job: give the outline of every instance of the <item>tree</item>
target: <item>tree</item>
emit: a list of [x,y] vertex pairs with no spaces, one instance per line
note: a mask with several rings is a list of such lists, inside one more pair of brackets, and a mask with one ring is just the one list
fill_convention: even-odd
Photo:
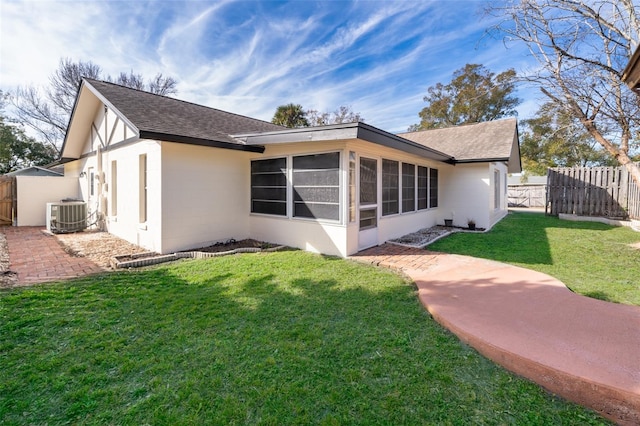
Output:
[[90,61],[86,62],[81,61],[75,62],[68,58],[60,59],[59,67],[50,77],[50,86],[44,89],[33,86],[22,87],[17,89],[12,101],[18,120],[34,130],[39,137],[42,143],[58,152],[61,143],[64,138],[79,86],[83,77],[95,79],[102,79],[126,86],[162,95],[172,95],[177,92],[175,79],[158,74],[146,84],[142,76],[131,71],[129,74],[121,73],[115,78],[108,75],[104,78],[101,68]]
[[640,170],[631,157],[635,136],[639,130],[640,110],[635,94],[621,82],[621,75],[637,44],[640,36],[640,4],[631,0],[601,0],[593,1],[571,0],[523,0],[502,6],[492,5],[487,12],[503,18],[503,22],[492,28],[508,40],[524,43],[539,65],[522,79],[536,87],[559,109],[579,121],[592,138],[599,144],[620,164],[626,167],[636,183],[640,184]]
[[39,143],[32,138],[26,136],[23,129],[11,122],[4,114],[5,95],[0,90],[0,175],[31,166],[40,166],[48,164],[54,161],[56,157],[56,152],[48,146]]
[[535,118],[522,121],[520,146],[523,163],[523,169],[530,174],[539,175],[545,175],[548,167],[595,166],[608,164],[608,156],[597,143],[577,120],[552,102],[547,102],[540,107]]
[[445,127],[494,120],[515,114],[515,108],[521,100],[514,96],[516,74],[513,68],[496,75],[480,64],[468,64],[454,72],[452,81],[445,85],[439,83],[428,88],[428,94],[422,99],[429,104],[418,113],[421,119],[419,124],[412,125],[408,131],[414,131]]
[[317,110],[305,110],[306,116],[311,126],[316,126],[336,124],[360,122],[366,121],[359,113],[354,113],[350,106],[339,106],[334,112],[321,112]]
[[272,123],[286,127],[291,128],[309,127],[310,124],[306,117],[306,113],[301,105],[292,103],[284,105],[278,106],[274,115],[271,121]]

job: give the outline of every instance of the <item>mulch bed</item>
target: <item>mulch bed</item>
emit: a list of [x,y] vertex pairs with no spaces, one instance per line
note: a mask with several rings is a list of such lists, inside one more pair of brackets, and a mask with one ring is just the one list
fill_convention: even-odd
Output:
[[252,239],[246,239],[238,241],[232,239],[225,242],[218,243],[205,247],[198,248],[194,249],[185,250],[182,252],[200,252],[211,253],[224,252],[233,250],[241,248],[254,248],[267,249],[272,248],[278,246],[275,244],[254,240]]

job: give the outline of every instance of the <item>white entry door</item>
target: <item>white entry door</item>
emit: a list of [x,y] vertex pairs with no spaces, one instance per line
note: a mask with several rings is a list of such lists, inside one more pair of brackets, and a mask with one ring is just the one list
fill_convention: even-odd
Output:
[[378,218],[378,192],[377,177],[378,173],[377,166],[377,160],[363,157],[360,157],[359,180],[359,231],[358,246],[359,250],[378,245],[378,228],[377,224]]

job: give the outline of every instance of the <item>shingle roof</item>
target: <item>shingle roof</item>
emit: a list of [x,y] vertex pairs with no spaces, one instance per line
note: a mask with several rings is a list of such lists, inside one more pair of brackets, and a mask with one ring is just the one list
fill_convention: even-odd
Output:
[[514,143],[516,143],[517,119],[513,118],[498,120],[446,128],[404,133],[397,135],[453,156],[457,162],[474,161],[490,161],[503,160],[507,161],[510,159]]
[[240,142],[229,135],[233,134],[282,130],[283,127],[264,121],[207,107],[176,99],[129,88],[115,84],[91,79],[84,80],[97,91],[135,126],[141,133],[140,137],[153,137],[157,135],[176,136],[185,139],[192,139],[205,140],[238,144]]

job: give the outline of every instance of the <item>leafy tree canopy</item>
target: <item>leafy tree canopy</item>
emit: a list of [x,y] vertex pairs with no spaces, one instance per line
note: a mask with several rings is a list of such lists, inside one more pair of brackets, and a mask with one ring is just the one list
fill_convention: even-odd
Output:
[[278,106],[274,115],[271,121],[275,124],[290,128],[309,127],[310,123],[306,117],[306,113],[300,104],[289,103],[289,104]]
[[43,166],[54,161],[56,157],[56,152],[48,146],[39,143],[32,138],[26,136],[23,129],[11,121],[5,116],[4,111],[5,100],[6,96],[0,90],[0,175],[31,166]]
[[591,166],[610,165],[611,159],[577,120],[563,109],[559,109],[553,102],[547,102],[540,107],[535,118],[521,121],[521,152],[524,170],[528,173],[534,175],[546,175],[548,167],[556,167]]
[[421,119],[419,124],[412,125],[408,131],[414,131],[446,127],[469,123],[473,123],[493,120],[516,114],[515,107],[522,101],[514,96],[516,74],[513,68],[496,75],[480,64],[468,64],[454,72],[452,81],[447,84],[438,83],[434,86],[429,87],[423,100],[429,104],[418,113]]

